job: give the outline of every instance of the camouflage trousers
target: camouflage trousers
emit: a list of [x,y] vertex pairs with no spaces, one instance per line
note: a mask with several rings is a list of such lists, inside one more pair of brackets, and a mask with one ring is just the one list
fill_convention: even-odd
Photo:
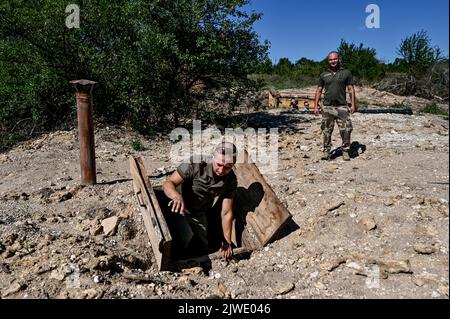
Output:
[[186,214],[185,216],[175,213],[171,213],[165,218],[169,221],[171,228],[171,232],[173,236],[175,241],[179,244],[182,249],[186,249],[195,235],[197,238],[197,245],[199,245],[198,249],[206,253],[208,249],[208,237],[207,233],[208,229],[208,222],[206,213],[193,215],[191,214]]
[[352,124],[349,113],[349,110],[347,106],[322,106],[322,120],[321,127],[323,139],[323,143],[324,151],[330,152],[332,147],[331,140],[332,134],[334,127],[334,122],[336,121],[339,128],[340,135],[342,139],[342,148],[347,151],[349,150],[350,146],[351,133],[353,129]]

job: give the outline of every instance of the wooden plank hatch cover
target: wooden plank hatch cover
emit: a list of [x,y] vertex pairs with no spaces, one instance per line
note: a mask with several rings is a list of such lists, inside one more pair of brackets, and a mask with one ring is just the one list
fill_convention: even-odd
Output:
[[292,216],[285,206],[281,202],[270,186],[266,181],[255,164],[249,162],[246,150],[244,156],[245,162],[236,164],[233,169],[237,177],[238,185],[237,195],[235,199],[236,203],[236,210],[240,210],[240,214],[244,213],[244,218],[247,224],[250,224],[251,230],[246,227],[249,232],[253,232],[260,243],[263,246],[273,240],[279,230]]
[[155,194],[149,180],[145,166],[141,157],[137,158],[130,156],[130,169],[133,182],[134,191],[140,207],[144,222],[159,270],[168,270],[170,265],[172,239],[170,234],[169,229],[159,205]]

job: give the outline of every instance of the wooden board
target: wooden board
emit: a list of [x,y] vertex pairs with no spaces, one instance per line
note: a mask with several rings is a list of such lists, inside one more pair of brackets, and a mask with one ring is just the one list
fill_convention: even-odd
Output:
[[145,225],[150,241],[159,270],[168,270],[170,265],[172,236],[171,238],[170,232],[151,185],[142,158],[138,158],[130,157],[130,169],[133,182],[134,191],[138,201]]
[[277,92],[273,91],[269,93],[269,97],[268,99],[269,107],[285,107],[290,108],[291,99],[296,98],[298,102],[298,109],[302,111],[304,107],[303,104],[306,100],[309,104],[309,110],[312,111],[314,110],[315,102],[315,95],[311,93],[299,93]]
[[[260,245],[264,246],[272,240],[280,229],[292,216],[285,206],[280,201],[270,186],[266,181],[255,164],[247,161],[246,162],[236,164],[233,169],[237,177],[238,183],[238,188],[235,200],[234,210],[236,215],[240,216],[245,219],[245,224],[250,225],[251,229],[247,227],[246,231],[242,235],[242,242],[253,241],[248,239],[254,234],[259,241]],[[248,154],[244,150],[246,159],[248,159]]]

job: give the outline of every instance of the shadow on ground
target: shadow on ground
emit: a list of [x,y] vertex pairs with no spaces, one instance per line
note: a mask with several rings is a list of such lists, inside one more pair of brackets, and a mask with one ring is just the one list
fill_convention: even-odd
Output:
[[[358,157],[358,156],[366,151],[366,145],[362,144],[361,144],[357,141],[355,141],[351,143],[350,148],[350,156],[352,159]],[[331,151],[331,160],[333,160],[343,155],[343,151],[341,146]]]

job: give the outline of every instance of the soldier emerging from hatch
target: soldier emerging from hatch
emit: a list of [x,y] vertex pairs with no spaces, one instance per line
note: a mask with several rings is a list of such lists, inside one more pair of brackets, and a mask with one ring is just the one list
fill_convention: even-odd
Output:
[[[315,107],[314,111],[315,115],[319,115],[319,104],[323,88],[325,90],[322,108],[322,122],[321,126],[323,139],[323,153],[322,160],[331,160],[331,139],[335,121],[337,122],[342,140],[343,159],[347,161],[350,160],[350,143],[352,128],[352,123],[349,115],[355,112],[355,92],[352,75],[350,71],[341,67],[338,52],[332,51],[327,56],[330,69],[320,74],[319,82],[315,96]],[[351,105],[349,109],[346,98],[346,90],[350,91],[351,99]]]
[[227,142],[221,142],[215,148],[210,163],[203,161],[194,164],[191,157],[190,163],[182,163],[173,174],[169,176],[163,184],[163,191],[169,199],[168,205],[171,211],[168,217],[174,238],[178,244],[179,254],[184,255],[194,255],[207,254],[210,250],[208,239],[208,218],[216,198],[221,198],[221,218],[222,234],[214,234],[221,237],[222,243],[220,250],[223,257],[227,258],[233,255],[232,245],[233,199],[237,189],[237,178],[232,170],[237,157],[237,150],[234,144]]

